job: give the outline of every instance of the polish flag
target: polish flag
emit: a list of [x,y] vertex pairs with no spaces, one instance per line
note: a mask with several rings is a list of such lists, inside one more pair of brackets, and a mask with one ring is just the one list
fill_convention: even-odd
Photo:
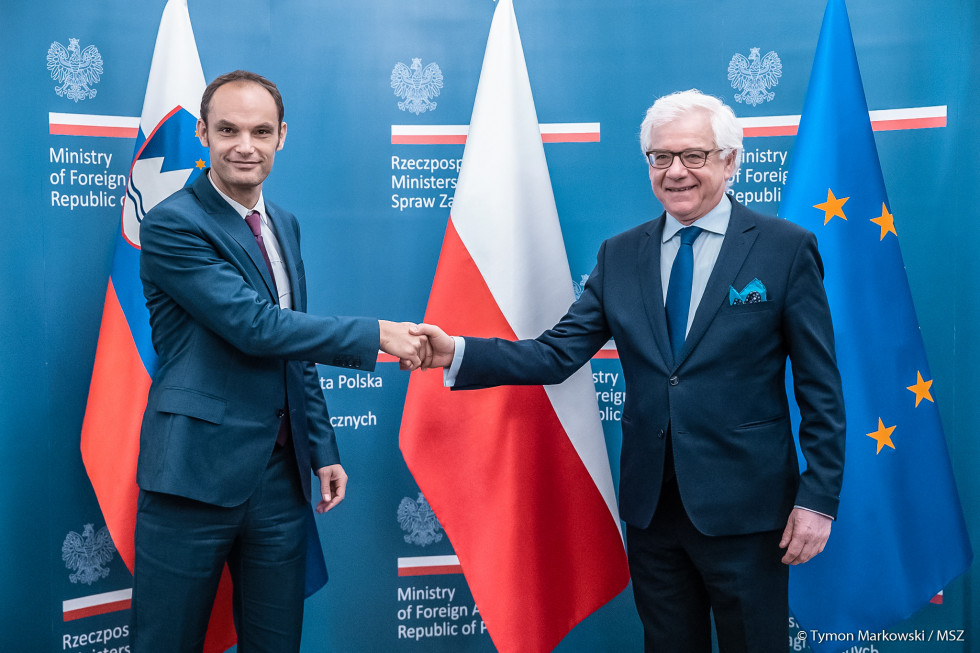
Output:
[[[582,620],[627,587],[629,576],[612,481],[589,364],[559,386],[509,387],[454,393],[442,387],[442,373],[415,373],[410,380],[399,443],[408,466],[449,537],[492,640],[500,651],[550,651]],[[534,337],[557,322],[575,298],[512,1],[500,0],[493,18],[455,196],[425,318],[452,333],[513,339]]]

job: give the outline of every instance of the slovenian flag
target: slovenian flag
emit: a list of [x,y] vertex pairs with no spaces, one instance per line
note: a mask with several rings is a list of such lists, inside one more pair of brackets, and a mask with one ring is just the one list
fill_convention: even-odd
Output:
[[[590,368],[588,364],[560,386],[507,387],[452,393],[442,387],[442,375],[431,372],[411,375],[401,429],[400,446],[408,466],[449,537],[492,640],[500,651],[551,651],[576,624],[625,589],[629,579],[612,480]],[[493,17],[454,202],[424,320],[454,333],[509,338],[532,338],[554,325],[575,298],[512,1],[500,0]]]
[[[151,380],[159,362],[151,344],[149,317],[139,276],[139,229],[144,214],[169,195],[194,181],[207,166],[208,153],[196,136],[197,113],[206,84],[190,22],[186,0],[169,0],[164,10],[156,40],[124,203],[120,230],[117,237],[81,437],[82,458],[116,548],[131,572],[134,565],[134,534],[138,491],[136,476],[140,428]],[[236,642],[231,610],[230,576],[225,569],[208,633],[206,651],[224,651]]]

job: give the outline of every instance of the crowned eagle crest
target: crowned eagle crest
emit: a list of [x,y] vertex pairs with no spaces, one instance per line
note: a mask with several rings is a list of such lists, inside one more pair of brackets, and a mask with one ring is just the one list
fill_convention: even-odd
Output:
[[67,48],[58,41],[52,42],[47,54],[47,69],[51,72],[51,78],[62,85],[54,87],[57,95],[76,101],[96,97],[97,91],[90,87],[100,81],[100,77],[103,72],[103,60],[97,48],[93,44],[81,49],[77,38],[70,38]]
[[574,294],[576,300],[581,296],[584,291],[585,286],[588,280],[590,275],[586,274],[581,274],[579,282],[572,281],[573,286]]
[[728,78],[733,89],[741,91],[734,96],[737,102],[744,102],[750,105],[754,106],[773,99],[775,94],[767,90],[771,87],[778,85],[778,81],[782,74],[782,65],[780,59],[775,51],[771,51],[760,57],[760,48],[752,47],[748,58],[739,53],[733,55],[728,67]]
[[405,542],[422,546],[426,546],[438,542],[443,538],[442,529],[435,515],[423,494],[419,491],[418,498],[414,501],[407,497],[403,498],[398,507],[397,516],[401,528],[408,533],[404,538]]
[[69,532],[64,541],[62,548],[62,558],[67,568],[76,571],[68,577],[72,583],[84,583],[89,585],[98,580],[108,576],[109,570],[105,567],[112,559],[116,550],[106,527],[102,528],[96,533],[92,524],[85,524],[81,535],[74,531]]
[[422,67],[421,58],[413,58],[410,67],[401,62],[397,63],[391,73],[391,86],[395,95],[404,99],[398,103],[398,108],[403,111],[409,111],[417,115],[436,108],[437,104],[429,99],[438,96],[443,85],[443,74],[438,65],[434,62]]

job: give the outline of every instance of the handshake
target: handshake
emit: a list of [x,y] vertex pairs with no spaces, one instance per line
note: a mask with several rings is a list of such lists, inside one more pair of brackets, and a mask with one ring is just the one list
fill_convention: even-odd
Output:
[[400,369],[404,370],[427,369],[435,367],[450,367],[455,350],[455,340],[441,329],[434,325],[405,322],[397,323],[379,319],[380,333],[380,349],[386,353],[398,358]]

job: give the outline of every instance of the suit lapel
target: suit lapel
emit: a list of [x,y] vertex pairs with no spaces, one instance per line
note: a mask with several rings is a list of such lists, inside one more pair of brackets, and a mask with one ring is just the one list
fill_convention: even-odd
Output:
[[727,232],[717,259],[696,312],[694,320],[676,364],[684,360],[703,336],[717,313],[727,300],[729,288],[742,266],[758,235],[755,223],[748,211],[741,205],[732,200],[732,210]]
[[253,234],[245,221],[216,191],[208,178],[208,169],[193,184],[192,189],[204,209],[216,225],[227,233],[241,246],[264,283],[270,297],[274,303],[278,301],[270,273]]
[[661,268],[661,243],[666,214],[662,214],[659,218],[651,222],[641,238],[637,253],[637,263],[642,297],[647,316],[652,328],[655,341],[664,361],[669,362],[674,359],[670,346],[664,307]]

